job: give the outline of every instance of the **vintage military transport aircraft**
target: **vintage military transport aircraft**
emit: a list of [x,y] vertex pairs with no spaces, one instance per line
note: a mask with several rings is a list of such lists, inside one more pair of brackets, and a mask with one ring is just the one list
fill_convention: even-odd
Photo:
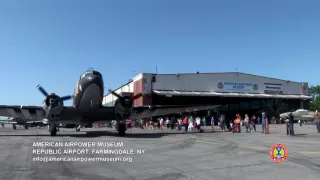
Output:
[[[316,113],[318,112],[316,111],[317,112],[307,110],[305,109],[298,109],[298,110],[291,112],[294,119],[295,120],[310,121],[314,121]],[[284,119],[288,116],[290,112],[287,112],[280,114],[280,117]]]
[[[50,136],[56,136],[58,129],[58,124],[75,124],[79,125],[76,130],[79,131],[81,126],[88,126],[97,121],[106,121],[117,120],[117,129],[120,136],[125,136],[126,127],[125,120],[130,119],[134,119],[172,114],[182,112],[180,111],[187,112],[212,109],[220,105],[197,105],[175,106],[173,105],[133,107],[133,100],[138,97],[122,96],[110,90],[108,91],[118,98],[117,99],[113,107],[106,107],[102,105],[104,93],[104,85],[103,78],[100,72],[93,70],[88,70],[81,75],[77,82],[73,96],[70,95],[61,97],[53,93],[49,94],[44,88],[39,85],[37,87],[40,92],[45,96],[45,99],[42,106],[20,106],[0,105],[0,116],[19,118],[23,119],[22,116],[31,116],[30,119],[40,119],[49,124]],[[72,99],[73,97],[73,106],[64,106],[64,101]]]

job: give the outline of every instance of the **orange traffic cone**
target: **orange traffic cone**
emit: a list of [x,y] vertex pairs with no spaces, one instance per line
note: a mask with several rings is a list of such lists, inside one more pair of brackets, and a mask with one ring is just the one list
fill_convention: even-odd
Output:
[[211,128],[211,132],[214,132],[214,125],[212,123]]
[[269,129],[269,124],[267,119],[266,122],[266,127],[265,134],[270,134]]

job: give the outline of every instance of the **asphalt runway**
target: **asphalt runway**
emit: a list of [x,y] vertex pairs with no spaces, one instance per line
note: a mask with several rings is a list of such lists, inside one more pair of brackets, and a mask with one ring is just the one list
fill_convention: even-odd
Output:
[[[320,180],[320,134],[316,133],[316,126],[306,125],[302,127],[295,125],[295,137],[286,136],[284,125],[270,125],[270,134],[261,134],[261,127],[257,125],[257,132],[236,134],[229,132],[218,132],[215,126],[216,132],[212,133],[209,128],[205,128],[205,133],[185,133],[174,130],[162,130],[135,129],[127,130],[127,137],[118,137],[115,131],[107,128],[93,129],[81,129],[82,132],[75,132],[75,129],[60,129],[57,137],[51,137],[46,129],[31,128],[27,130],[18,127],[15,131],[10,126],[0,129],[0,180],[32,180],[36,179],[55,180],[127,180],[178,180],[182,179],[235,180],[261,180],[280,179],[285,180],[289,179]],[[269,152],[271,146],[277,143],[282,143],[288,148],[289,154],[287,159],[281,163],[274,162],[270,159]],[[118,155],[113,151],[100,152],[99,149],[125,149],[129,152],[133,151],[135,154]],[[76,144],[73,142],[95,142],[95,147],[65,147]],[[112,146],[111,142],[122,147],[112,147],[106,148],[98,147],[98,142],[107,142]],[[47,142],[46,147],[35,147],[41,145],[41,142]],[[54,147],[49,147],[50,142],[57,142]],[[69,149],[75,149],[79,151],[70,153]],[[59,154],[48,154],[50,150]],[[38,154],[47,150],[46,154]],[[62,157],[67,159],[58,159]]]

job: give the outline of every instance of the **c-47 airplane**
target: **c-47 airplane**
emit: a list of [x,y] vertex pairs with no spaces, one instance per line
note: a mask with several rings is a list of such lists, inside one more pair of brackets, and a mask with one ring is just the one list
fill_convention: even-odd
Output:
[[[103,78],[100,72],[93,70],[89,70],[81,75],[76,85],[74,95],[72,96],[65,96],[61,97],[53,93],[49,94],[39,85],[37,87],[40,92],[45,96],[45,99],[42,106],[18,106],[0,105],[0,116],[20,118],[23,116],[32,116],[32,119],[40,119],[49,124],[50,136],[56,136],[58,128],[57,127],[58,124],[78,124],[77,131],[80,131],[80,126],[85,126],[92,125],[93,122],[100,121],[106,121],[117,120],[117,130],[120,136],[124,136],[126,129],[126,119],[132,119],[150,117],[178,113],[182,111],[187,112],[212,109],[220,105],[176,106],[167,105],[163,106],[152,106],[134,107],[133,102],[136,97],[122,96],[110,90],[108,91],[118,98],[113,107],[106,107],[102,105],[104,90],[104,85]],[[73,97],[73,106],[64,106],[64,101],[72,99]]]

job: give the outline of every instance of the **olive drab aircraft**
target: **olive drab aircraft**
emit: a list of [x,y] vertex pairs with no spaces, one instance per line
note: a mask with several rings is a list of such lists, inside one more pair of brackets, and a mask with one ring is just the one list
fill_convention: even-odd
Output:
[[[11,117],[25,119],[33,119],[42,120],[49,125],[48,127],[51,136],[56,136],[59,124],[76,124],[79,126],[75,129],[80,132],[80,127],[90,125],[97,121],[109,121],[116,120],[116,125],[119,136],[124,136],[126,131],[126,119],[138,119],[162,115],[213,109],[220,105],[194,105],[178,106],[167,105],[161,106],[157,105],[153,106],[149,106],[133,107],[133,101],[138,97],[122,96],[109,89],[110,93],[117,97],[117,99],[114,106],[110,107],[106,107],[102,105],[104,94],[104,84],[102,74],[95,70],[87,70],[78,79],[73,96],[69,95],[61,97],[54,93],[49,94],[42,86],[38,85],[37,88],[45,97],[43,102],[43,106],[20,106],[0,105],[0,116]],[[73,106],[64,106],[64,101],[70,100],[73,99]]]

